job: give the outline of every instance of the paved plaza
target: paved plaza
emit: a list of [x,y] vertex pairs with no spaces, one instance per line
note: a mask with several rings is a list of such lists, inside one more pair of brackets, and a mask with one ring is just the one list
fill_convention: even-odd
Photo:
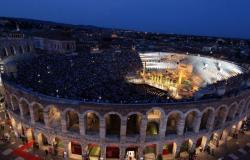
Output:
[[[205,152],[199,153],[196,159],[199,160],[249,160],[250,154],[250,132],[246,132],[246,134],[242,135],[237,139],[232,139],[227,142],[216,149],[214,155],[211,155]],[[15,135],[12,135],[10,141],[11,142],[5,143],[1,142],[0,145],[0,159],[3,160],[46,160],[44,159],[51,160],[62,160],[65,158],[61,157],[56,157],[52,155],[50,155],[46,156],[45,152],[40,150],[34,151],[32,147],[29,143],[24,145],[22,143],[20,140],[13,137]]]

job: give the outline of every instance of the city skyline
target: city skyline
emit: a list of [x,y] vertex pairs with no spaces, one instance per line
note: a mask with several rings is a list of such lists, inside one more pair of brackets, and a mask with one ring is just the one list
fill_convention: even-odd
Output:
[[92,25],[101,27],[114,28],[129,29],[141,31],[165,33],[201,35],[223,37],[241,38],[248,39],[250,38],[250,23],[247,19],[250,14],[250,10],[247,9],[250,4],[247,0],[237,1],[227,1],[223,0],[218,2],[214,0],[210,1],[199,1],[195,0],[185,1],[171,1],[173,0],[164,1],[160,0],[156,2],[154,1],[149,1],[145,2],[141,0],[134,2],[130,0],[124,1],[117,1],[109,0],[105,1],[89,0],[75,0],[74,3],[65,1],[65,0],[49,2],[46,0],[42,2],[34,2],[30,0],[21,1],[11,0],[0,3],[0,16],[27,18],[51,21],[55,21],[61,23],[88,25]]

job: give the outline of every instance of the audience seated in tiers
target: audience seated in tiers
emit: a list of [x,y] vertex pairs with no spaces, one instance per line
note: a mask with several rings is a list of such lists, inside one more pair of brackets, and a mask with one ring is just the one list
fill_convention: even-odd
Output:
[[[160,97],[156,95],[151,94],[152,91],[156,92],[163,92],[163,91],[154,88],[146,85],[136,85],[128,83],[125,79],[126,75],[131,72],[141,70],[142,66],[138,54],[131,52],[133,53],[114,53],[92,54],[77,56],[51,55],[44,55],[34,58],[30,61],[22,61],[17,64],[18,72],[16,78],[14,79],[17,83],[22,85],[26,88],[32,88],[32,90],[51,96],[63,98],[78,99],[87,101],[104,102],[129,103],[138,103],[142,100],[145,102],[149,101],[152,102],[167,99],[167,92],[164,93],[165,96]],[[148,92],[149,89],[151,92]]]
[[[81,100],[90,102],[134,103],[155,103],[153,102],[162,103],[160,102],[168,103],[180,101],[185,102],[194,99],[185,99],[177,100],[169,98],[168,92],[166,92],[147,85],[137,85],[129,83],[124,79],[129,73],[142,70],[142,65],[138,54],[134,52],[123,52],[119,53],[86,54],[77,56],[53,55],[41,55],[29,61],[22,61],[17,64],[18,72],[16,78],[3,76],[22,85],[26,88],[32,88],[33,91],[60,98],[65,98]],[[226,91],[231,94],[235,89],[240,87],[239,81],[241,82],[249,76],[249,72],[247,76],[241,75],[207,86],[211,88],[223,85],[227,87]]]

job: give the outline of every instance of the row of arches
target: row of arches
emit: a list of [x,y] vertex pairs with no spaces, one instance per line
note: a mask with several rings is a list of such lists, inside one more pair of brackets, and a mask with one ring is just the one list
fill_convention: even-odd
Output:
[[24,126],[19,122],[18,124],[12,117],[11,119],[12,125],[16,133],[17,131],[19,136],[21,135],[26,137],[28,141],[34,141],[38,144],[40,149],[44,150],[52,149],[52,152],[58,155],[64,155],[66,151],[68,158],[79,159],[79,160],[88,158],[93,160],[103,158],[113,160],[123,159],[136,160],[142,157],[146,160],[155,160],[160,154],[163,159],[173,159],[177,156],[180,157],[187,158],[189,152],[194,150],[198,153],[204,151],[206,147],[215,148],[220,145],[224,142],[238,130],[241,128],[242,121],[239,122],[232,126],[225,129],[221,132],[214,132],[210,134],[201,135],[196,138],[192,139],[188,138],[183,138],[181,142],[179,139],[177,143],[175,140],[171,141],[152,143],[147,143],[142,146],[135,144],[127,144],[126,147],[120,145],[115,143],[109,144],[89,143],[83,144],[80,142],[68,139],[66,140],[55,135],[47,135],[39,131],[37,132],[32,128],[28,128]]
[[32,46],[27,44],[28,45],[11,45],[8,47],[1,48],[0,53],[1,59],[2,59],[9,56],[13,56],[17,54],[30,53],[32,50]]
[[16,96],[11,96],[11,102],[12,110],[25,119],[30,119],[34,123],[41,123],[48,127],[75,133],[79,133],[83,135],[97,136],[101,136],[100,132],[101,128],[104,128],[104,136],[112,138],[120,138],[122,134],[131,137],[137,137],[145,133],[146,137],[155,137],[173,135],[182,135],[191,132],[199,133],[199,131],[217,129],[223,126],[224,122],[229,122],[240,117],[241,113],[246,113],[250,105],[250,101],[246,104],[244,100],[238,104],[234,103],[228,107],[225,105],[219,106],[216,110],[212,107],[208,107],[201,112],[196,109],[191,110],[185,113],[178,111],[172,111],[165,116],[164,111],[160,108],[153,108],[147,112],[146,116],[138,112],[134,112],[127,115],[127,117],[122,117],[118,112],[109,112],[102,117],[97,111],[86,111],[83,115],[71,108],[67,108],[62,113],[57,106],[53,105],[48,106],[45,108],[40,104],[36,102],[29,103],[26,99],[22,98],[19,101]]

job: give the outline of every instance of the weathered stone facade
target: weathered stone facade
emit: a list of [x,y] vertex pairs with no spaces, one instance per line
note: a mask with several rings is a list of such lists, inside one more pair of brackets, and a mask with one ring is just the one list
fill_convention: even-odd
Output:
[[[175,146],[172,153],[172,157],[177,156],[180,150],[182,145],[185,140],[191,140],[193,148],[196,148],[196,142],[203,136],[207,140],[203,147],[208,144],[209,138],[214,134],[220,135],[219,143],[225,142],[228,135],[232,130],[232,125],[238,131],[241,126],[241,121],[247,116],[250,111],[250,90],[242,91],[240,94],[229,97],[224,97],[220,99],[213,99],[181,103],[159,104],[114,104],[92,103],[87,103],[79,101],[56,98],[36,93],[7,82],[4,83],[6,98],[6,104],[10,117],[28,128],[32,128],[34,132],[34,136],[37,141],[38,134],[41,133],[48,139],[48,142],[52,142],[55,137],[60,138],[64,143],[64,150],[70,155],[69,147],[70,142],[78,142],[82,148],[82,155],[86,154],[86,147],[90,144],[95,144],[101,147],[101,153],[100,157],[106,158],[106,147],[111,146],[115,146],[119,147],[119,159],[124,159],[127,148],[132,146],[138,148],[138,153],[137,158],[142,157],[146,159],[144,153],[145,146],[156,145],[156,151],[155,156],[163,153],[163,146],[174,142]],[[111,137],[107,136],[107,117],[110,115],[117,115],[120,120],[120,129],[118,137]],[[140,117],[140,131],[138,135],[128,136],[126,131],[129,117],[135,114]],[[86,114],[93,113],[98,117],[99,123],[98,134],[88,134],[86,131]],[[155,118],[159,118],[159,131],[156,136],[147,135],[147,127],[150,120],[149,115],[153,111],[157,111],[160,116]],[[60,113],[60,123],[59,127],[53,127],[49,124],[50,118],[49,112],[54,106]],[[168,120],[172,114],[178,114],[179,118],[176,125],[176,134],[167,134]],[[72,132],[67,125],[71,122],[66,118],[69,111],[78,117],[77,123],[79,126],[79,132]],[[39,105],[42,109],[44,122],[42,123],[37,122],[35,114],[35,105]],[[15,111],[19,108],[20,112]],[[214,122],[219,121],[218,125]],[[202,130],[202,124],[205,124]],[[205,114],[209,115],[204,118]],[[81,159],[82,156],[77,157]]]
[[13,39],[4,38],[0,39],[0,58],[1,60],[7,58],[7,57],[21,54],[28,53],[33,53],[34,51],[34,41],[33,43],[32,39],[26,38],[21,38]]

